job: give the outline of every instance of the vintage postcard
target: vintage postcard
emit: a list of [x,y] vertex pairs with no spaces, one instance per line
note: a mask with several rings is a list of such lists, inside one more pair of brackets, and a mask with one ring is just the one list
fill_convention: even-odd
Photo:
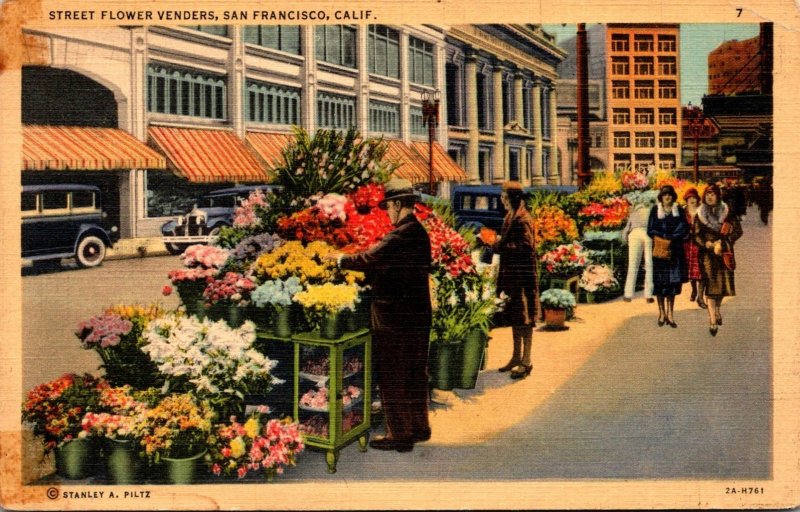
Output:
[[2,507],[12,510],[233,509],[776,509],[798,507],[798,211],[795,200],[798,39],[797,7],[791,2],[689,3],[406,0],[275,2],[0,1],[0,148],[4,306],[0,352]]

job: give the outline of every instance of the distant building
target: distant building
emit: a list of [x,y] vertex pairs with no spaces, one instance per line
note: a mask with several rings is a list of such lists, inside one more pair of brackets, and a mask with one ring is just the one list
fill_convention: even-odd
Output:
[[708,94],[713,95],[725,95],[761,93],[761,87],[760,72],[763,58],[760,52],[760,37],[757,36],[743,41],[727,41],[711,52],[708,56]]

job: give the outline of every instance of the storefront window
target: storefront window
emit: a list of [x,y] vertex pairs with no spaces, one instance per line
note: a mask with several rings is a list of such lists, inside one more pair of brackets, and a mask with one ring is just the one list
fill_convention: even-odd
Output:
[[147,171],[146,179],[147,217],[164,217],[180,215],[188,212],[195,204],[199,203],[201,197],[211,191],[224,188],[232,185],[223,183],[213,184],[195,184],[168,172]]

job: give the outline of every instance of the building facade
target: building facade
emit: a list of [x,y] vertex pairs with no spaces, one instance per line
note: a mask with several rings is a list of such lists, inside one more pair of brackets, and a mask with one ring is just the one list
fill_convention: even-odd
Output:
[[743,41],[732,40],[724,43],[711,52],[708,56],[708,95],[755,94],[761,93],[761,76],[762,58],[760,37],[757,36]]

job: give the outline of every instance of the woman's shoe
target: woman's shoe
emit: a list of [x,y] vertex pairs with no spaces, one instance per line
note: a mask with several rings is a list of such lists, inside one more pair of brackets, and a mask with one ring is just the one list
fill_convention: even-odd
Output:
[[718,313],[716,317],[716,323],[718,326],[722,326],[723,324],[721,315]]
[[716,336],[718,331],[718,327],[716,324],[712,324],[709,328],[709,331],[712,336]]
[[702,309],[707,309],[707,307],[708,307],[706,303],[703,299],[702,297],[698,297],[697,302],[698,306]]
[[679,326],[673,321],[667,321],[667,324],[671,326],[669,327],[676,328]]
[[519,365],[513,369],[510,375],[510,379],[520,379],[526,377],[531,373],[532,369],[532,365]]
[[691,292],[690,301],[694,302],[697,298],[697,295],[695,291]]
[[521,363],[517,361],[512,360],[504,366],[501,367],[497,370],[500,372],[507,372],[513,369]]
[[659,327],[663,326],[666,322],[666,320],[661,318],[659,318],[657,323]]

